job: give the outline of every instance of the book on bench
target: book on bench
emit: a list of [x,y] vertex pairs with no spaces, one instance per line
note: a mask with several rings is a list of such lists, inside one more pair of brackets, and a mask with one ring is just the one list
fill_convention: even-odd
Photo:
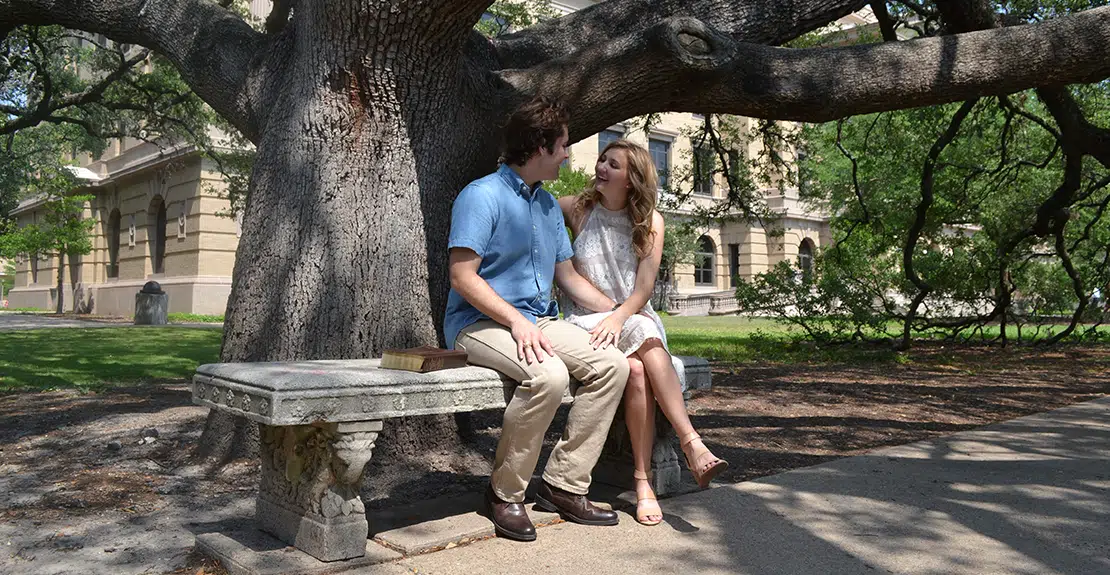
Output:
[[413,348],[385,350],[380,364],[382,368],[402,370],[424,373],[425,372],[463,367],[467,365],[467,355],[465,351],[449,350],[427,346],[421,346]]

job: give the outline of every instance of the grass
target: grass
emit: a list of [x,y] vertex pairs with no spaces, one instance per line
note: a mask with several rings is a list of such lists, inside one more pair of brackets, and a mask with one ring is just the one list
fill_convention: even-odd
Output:
[[855,346],[841,346],[823,347],[804,340],[802,330],[765,318],[749,318],[734,316],[693,317],[689,316],[667,316],[663,318],[671,351],[679,355],[693,355],[716,361],[743,363],[758,361],[789,362],[876,362],[895,361],[897,355],[893,350]]
[[50,313],[55,310],[50,310],[41,308],[27,307],[23,307],[21,308],[0,308],[0,312],[30,313]]
[[203,323],[224,324],[224,315],[210,315],[187,313],[169,313],[167,318],[170,323]]
[[157,380],[187,380],[198,365],[217,361],[223,330],[188,328],[160,327],[156,328],[74,328],[15,331],[0,333],[0,391],[73,388],[92,391],[114,385],[133,384]]
[[[0,332],[0,391],[70,388],[95,390],[115,385],[140,383],[157,380],[186,380],[199,364],[217,361],[223,330],[170,327],[156,328],[125,328],[53,329]],[[682,355],[694,355],[721,362],[743,363],[756,362],[794,363],[802,362],[840,364],[911,363],[913,355],[894,351],[890,345],[820,345],[804,340],[801,331],[768,319],[731,316],[705,317],[664,316],[663,320],[672,352]],[[222,317],[171,313],[171,321],[201,321],[222,322]],[[996,328],[986,330],[989,337],[998,333]],[[1030,329],[1023,334],[1028,341]]]
[[[758,361],[784,362],[855,363],[906,363],[912,361],[910,352],[897,352],[888,344],[821,345],[806,340],[802,330],[767,318],[747,318],[734,316],[701,317],[665,316],[663,320],[672,353],[680,355],[694,355],[717,361],[742,363]],[[1065,328],[1066,324],[1042,325],[1038,335],[1036,327],[1024,326],[1020,340],[1025,343],[1046,339]],[[977,335],[971,342],[991,340],[999,335],[999,325],[984,327],[981,337]],[[895,337],[900,337],[901,323],[892,323],[887,332]],[[1008,325],[1007,334],[1012,342],[1018,342],[1017,329]],[[1110,326],[1100,326],[1099,331],[1103,339],[1110,335]],[[927,341],[931,338],[915,334],[915,342]],[[1077,331],[1086,330],[1088,326],[1079,325]]]

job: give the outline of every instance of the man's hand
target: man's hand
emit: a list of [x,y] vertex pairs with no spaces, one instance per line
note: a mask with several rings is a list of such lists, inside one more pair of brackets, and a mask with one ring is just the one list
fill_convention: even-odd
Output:
[[549,340],[537,325],[521,316],[520,320],[513,323],[511,327],[511,335],[517,344],[518,360],[524,360],[529,366],[537,361],[543,363],[545,351],[548,356],[554,357],[555,353]]
[[600,347],[604,349],[610,345],[616,345],[619,341],[624,324],[629,317],[619,308],[604,319],[590,331],[591,337],[590,342],[594,349]]

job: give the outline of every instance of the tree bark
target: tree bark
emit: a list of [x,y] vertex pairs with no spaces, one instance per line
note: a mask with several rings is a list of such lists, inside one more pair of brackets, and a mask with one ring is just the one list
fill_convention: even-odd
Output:
[[[359,22],[317,3],[302,3],[291,31],[296,47],[257,148],[230,299],[227,306],[222,362],[379,357],[384,348],[445,344],[440,333],[448,289],[446,264],[451,198],[470,181],[493,170],[498,157],[497,128],[510,95],[474,85],[459,61],[460,50],[444,45],[421,17],[375,29],[376,20]],[[244,438],[256,438],[253,426],[212,413],[202,440],[208,453],[225,459],[243,451]],[[450,418],[417,419],[413,425],[441,430]],[[397,431],[386,428],[386,440]]]
[[58,257],[57,293],[56,304],[56,313],[60,314],[64,313],[64,281],[65,255],[64,250],[59,250]]

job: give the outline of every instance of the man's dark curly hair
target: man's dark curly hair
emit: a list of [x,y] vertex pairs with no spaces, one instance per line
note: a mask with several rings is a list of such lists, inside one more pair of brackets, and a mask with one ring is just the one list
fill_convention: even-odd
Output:
[[569,122],[569,114],[561,104],[547,97],[538,96],[516,108],[505,126],[502,158],[503,162],[510,165],[523,165],[534,155],[541,146],[550,152],[554,151],[554,146]]

